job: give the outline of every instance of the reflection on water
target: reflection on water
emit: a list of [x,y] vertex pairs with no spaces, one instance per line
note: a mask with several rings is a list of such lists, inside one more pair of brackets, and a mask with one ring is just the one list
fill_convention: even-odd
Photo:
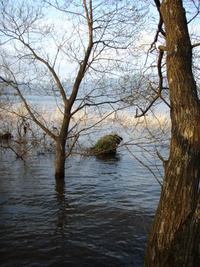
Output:
[[101,155],[101,154],[96,156],[96,160],[102,161],[106,163],[106,162],[111,163],[116,162],[120,160],[120,155],[118,153],[115,153],[111,154],[105,154]]
[[19,160],[15,161],[10,154],[1,154],[0,171],[0,243],[1,267],[38,266],[102,267],[143,266],[143,258],[146,239],[159,194],[159,186],[139,164],[125,154],[105,160],[93,158],[71,158],[66,164],[66,178],[65,182],[54,180],[53,156],[46,157],[41,156],[30,159],[26,164]]

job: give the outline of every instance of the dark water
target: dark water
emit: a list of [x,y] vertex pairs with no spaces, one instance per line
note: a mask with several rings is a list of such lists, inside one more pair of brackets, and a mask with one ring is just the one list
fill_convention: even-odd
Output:
[[16,160],[9,154],[1,153],[0,158],[0,267],[41,267],[49,266],[90,267],[114,267],[143,266],[143,259],[146,240],[159,195],[159,185],[142,166],[127,154],[122,154],[117,158],[104,161],[93,158],[70,158],[66,165],[66,183],[55,183],[53,165],[53,156],[38,156],[28,160],[25,165],[22,161]]

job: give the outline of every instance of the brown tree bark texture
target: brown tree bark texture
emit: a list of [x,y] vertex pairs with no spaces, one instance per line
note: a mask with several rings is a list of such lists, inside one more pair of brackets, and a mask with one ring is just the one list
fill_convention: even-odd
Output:
[[65,147],[66,141],[64,140],[58,140],[56,144],[56,150],[55,167],[55,178],[58,179],[64,179],[65,177]]
[[56,139],[56,147],[55,166],[55,178],[58,179],[64,179],[65,177],[65,169],[66,151],[66,141],[68,136],[68,132],[70,120],[70,112],[68,108],[68,106],[65,110],[63,118],[62,125],[59,136]]
[[145,262],[145,266],[152,267],[193,267],[200,266],[199,249],[200,251],[200,225],[199,189],[200,171],[200,105],[197,93],[196,85],[192,71],[192,48],[188,31],[185,11],[181,0],[164,0],[161,5],[161,12],[165,27],[166,34],[167,56],[167,73],[170,92],[171,116],[172,128],[170,150],[169,158],[165,167],[164,181],[159,204],[156,214],[152,230],[149,238]]

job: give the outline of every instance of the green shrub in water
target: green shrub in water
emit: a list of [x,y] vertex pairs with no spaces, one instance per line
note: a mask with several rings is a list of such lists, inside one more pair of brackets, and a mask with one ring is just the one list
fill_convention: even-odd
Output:
[[118,146],[123,139],[119,135],[115,134],[109,134],[111,135],[106,135],[100,138],[97,142],[94,147],[91,148],[91,153],[95,155],[110,154],[115,154]]

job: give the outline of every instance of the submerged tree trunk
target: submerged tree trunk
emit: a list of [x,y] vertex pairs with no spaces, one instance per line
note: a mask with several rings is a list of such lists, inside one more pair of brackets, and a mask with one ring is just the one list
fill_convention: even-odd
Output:
[[65,110],[65,114],[63,119],[62,126],[60,131],[60,135],[57,138],[56,143],[56,147],[55,166],[55,178],[58,179],[64,179],[65,175],[65,169],[66,151],[66,142],[68,135],[68,131],[70,120],[70,113],[69,109],[66,108]]
[[64,179],[65,173],[65,143],[67,142],[63,141],[57,141],[56,147],[56,151],[55,168],[55,178],[58,179]]
[[145,262],[145,266],[152,267],[195,267],[199,266],[200,259],[199,255],[200,229],[200,206],[199,191],[200,169],[200,106],[195,83],[192,71],[192,48],[188,31],[184,8],[181,0],[166,0],[161,5],[161,11],[165,26],[167,46],[167,71],[170,93],[171,110],[172,132],[169,158],[165,166],[165,177],[160,200],[151,234],[149,238]]

